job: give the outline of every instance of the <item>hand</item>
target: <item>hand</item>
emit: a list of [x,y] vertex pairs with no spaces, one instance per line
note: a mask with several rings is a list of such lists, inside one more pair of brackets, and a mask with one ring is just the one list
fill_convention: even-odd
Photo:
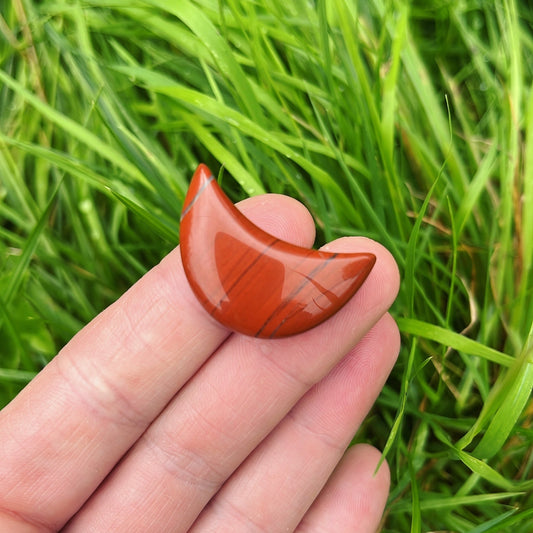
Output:
[[[399,347],[399,333],[387,310],[398,291],[398,270],[390,254],[377,243],[361,238],[343,238],[327,246],[328,250],[374,252],[378,261],[362,288],[340,312],[318,327],[300,335],[279,340],[262,340],[229,333],[204,312],[191,292],[182,269],[179,250],[175,250],[73,338],[51,363],[0,413],[0,531],[18,532],[69,531],[142,532],[199,531],[349,531],[374,532],[378,526],[388,494],[389,472],[385,462],[375,474],[380,452],[365,444],[344,451],[378,395],[394,363]],[[286,196],[268,195],[247,200],[239,206],[251,220],[277,237],[308,247],[314,240],[313,220],[302,205]]]

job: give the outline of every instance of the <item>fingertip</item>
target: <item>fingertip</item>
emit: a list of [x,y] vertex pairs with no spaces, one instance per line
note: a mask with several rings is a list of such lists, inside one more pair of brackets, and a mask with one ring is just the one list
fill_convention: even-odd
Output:
[[390,485],[390,468],[377,449],[367,444],[358,444],[349,449],[297,529],[298,532],[313,531],[335,532],[340,531],[356,531],[360,533],[374,533],[378,528],[382,518],[388,496]]
[[362,478],[366,478],[368,482],[374,485],[376,489],[384,489],[388,492],[390,485],[390,469],[387,461],[380,450],[369,444],[361,443],[355,445],[348,449],[343,460],[346,462],[348,471],[353,470],[352,475],[356,474]]
[[376,326],[370,330],[367,336],[376,336],[379,340],[379,346],[387,346],[387,353],[389,356],[391,370],[398,356],[401,346],[401,335],[397,324],[394,318],[387,311],[380,319]]
[[309,247],[313,245],[315,237],[315,223],[310,213],[304,205],[296,199],[281,194],[265,194],[249,198],[237,204],[239,210],[256,225],[268,233],[280,239],[299,246]]
[[379,450],[368,444],[361,443],[350,448],[346,453],[336,473],[338,477],[332,479],[337,485],[338,497],[346,502],[346,507],[352,511],[351,516],[358,516],[365,527],[361,528],[360,531],[375,531],[383,515],[390,488],[390,469],[388,463]]
[[376,262],[366,281],[360,289],[361,293],[368,292],[372,294],[375,302],[379,301],[386,302],[387,308],[393,303],[398,293],[400,285],[400,274],[398,266],[391,252],[384,246],[376,241],[366,237],[358,236],[352,236],[350,237],[343,237],[325,245],[321,249],[326,251],[345,252],[362,252],[373,253],[376,257]]

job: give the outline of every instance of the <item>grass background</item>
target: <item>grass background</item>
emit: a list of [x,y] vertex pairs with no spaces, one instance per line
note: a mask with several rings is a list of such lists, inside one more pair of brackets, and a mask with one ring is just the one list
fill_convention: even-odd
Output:
[[392,469],[392,490],[383,525],[385,532],[432,531],[532,533],[533,529],[532,328],[533,318],[533,9],[527,2],[468,0],[308,0],[11,0],[0,6],[0,405],[4,405],[84,325],[178,243],[179,215],[187,184],[198,162],[204,161],[216,172],[224,164],[223,187],[234,200],[266,191],[286,193],[306,203],[318,223],[317,245],[341,235],[364,234],[381,242],[393,252],[402,272],[402,289],[392,310],[404,337],[399,362],[357,439],[385,449]]

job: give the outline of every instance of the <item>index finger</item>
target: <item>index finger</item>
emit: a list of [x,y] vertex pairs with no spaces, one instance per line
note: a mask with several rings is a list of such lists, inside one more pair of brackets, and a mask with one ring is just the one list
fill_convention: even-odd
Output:
[[[91,494],[122,456],[176,393],[225,339],[229,332],[210,318],[200,306],[191,291],[183,273],[179,252],[177,248],[112,305],[75,336],[50,364],[0,414],[0,442],[5,460],[0,462],[0,479],[9,480],[9,487],[0,498],[0,518],[2,510],[10,510],[25,521],[56,529],[62,526]],[[266,195],[244,201],[241,208],[250,219],[278,237],[309,247],[314,240],[314,224],[307,210],[297,201],[280,195]]]

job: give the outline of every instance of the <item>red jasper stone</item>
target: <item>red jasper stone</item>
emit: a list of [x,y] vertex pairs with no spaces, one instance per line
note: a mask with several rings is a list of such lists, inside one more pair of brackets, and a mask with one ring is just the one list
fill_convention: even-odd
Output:
[[295,246],[270,235],[256,226],[235,207],[221,189],[207,166],[200,164],[193,177],[184,204],[181,219],[181,254],[185,272],[194,293],[207,312],[227,328],[247,335],[264,338],[279,338],[303,332],[319,324],[337,312],[357,291],[373,268],[376,258],[372,253],[331,253]]

